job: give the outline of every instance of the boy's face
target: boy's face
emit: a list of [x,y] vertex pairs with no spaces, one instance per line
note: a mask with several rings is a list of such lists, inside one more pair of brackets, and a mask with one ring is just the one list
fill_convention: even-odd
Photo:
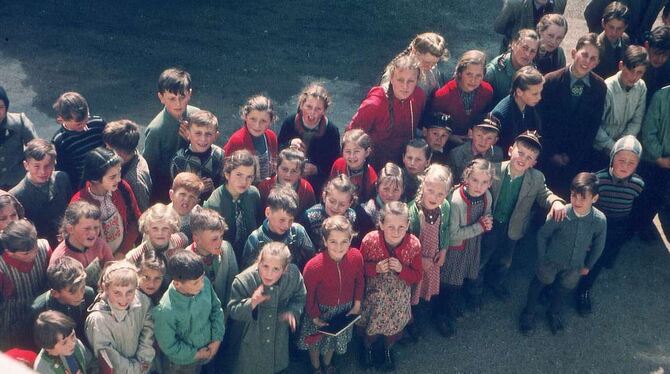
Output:
[[192,90],[189,89],[187,92],[176,94],[172,92],[166,91],[162,93],[158,92],[158,97],[160,101],[165,107],[168,113],[176,120],[181,121],[185,116],[185,112],[188,104],[191,98]]
[[[403,193],[403,186],[398,183],[387,180],[384,182],[380,183],[378,187],[377,186],[379,196],[382,202],[385,204],[392,201],[400,201]],[[414,197],[409,197],[411,200]]]
[[443,152],[445,144],[447,143],[449,136],[449,132],[444,128],[438,128],[435,127],[431,128],[423,128],[423,134],[427,143],[433,151]]
[[535,58],[539,47],[539,41],[527,37],[511,44],[511,61],[514,67],[517,69],[531,64]]
[[268,224],[271,231],[276,234],[281,235],[285,234],[290,228],[294,221],[294,217],[285,211],[280,209],[276,210],[271,209],[270,207],[265,207],[265,215],[268,220]]
[[10,204],[0,209],[0,231],[4,230],[9,223],[15,221],[19,220],[18,214],[14,206]]
[[169,195],[172,205],[175,210],[180,216],[184,216],[190,213],[197,203],[198,203],[199,197],[195,194],[184,188],[177,188],[176,190],[170,189]]
[[270,113],[267,111],[251,110],[245,117],[245,123],[248,130],[253,137],[258,137],[264,134],[266,130],[270,127],[272,119]]
[[170,238],[173,233],[172,227],[165,222],[157,220],[149,223],[147,229],[146,235],[147,234],[152,245],[157,248],[164,248],[168,246]]
[[264,286],[271,286],[275,284],[281,277],[285,271],[287,267],[279,257],[273,256],[266,256],[259,262],[258,267],[259,275]]
[[484,154],[488,151],[495,145],[498,140],[498,136],[497,132],[493,131],[487,131],[479,127],[475,127],[470,130],[471,134],[472,141],[472,145],[473,149],[476,154]]
[[426,153],[421,149],[410,146],[406,146],[404,155],[403,156],[403,164],[409,173],[414,176],[422,174],[428,166],[430,164],[430,160],[426,157]]
[[324,190],[323,196],[324,204],[324,208],[328,216],[330,217],[338,215],[344,215],[351,206],[352,202],[352,197],[350,193],[338,191],[338,190],[334,188],[327,192],[327,194]]
[[527,170],[535,166],[537,159],[539,155],[538,152],[525,146],[525,145],[517,142],[509,148],[510,164],[511,173],[516,176],[522,175]]
[[189,128],[189,139],[191,148],[194,152],[201,153],[208,151],[214,142],[219,136],[219,132],[212,127],[206,126],[198,126],[191,124]]
[[623,179],[630,177],[635,171],[637,167],[639,162],[639,158],[636,154],[631,151],[623,150],[616,153],[612,161],[612,173],[616,178]]
[[233,197],[237,197],[249,189],[254,179],[255,175],[255,170],[253,166],[239,166],[228,173],[224,173],[226,180],[226,187]]
[[85,285],[83,282],[79,285],[74,285],[71,287],[67,287],[60,290],[51,290],[51,296],[58,300],[62,304],[74,307],[78,306],[84,301],[85,289]]
[[589,192],[584,194],[578,193],[574,191],[570,191],[570,202],[575,212],[580,215],[584,215],[589,213],[593,204],[598,200],[598,194],[594,195]]
[[66,119],[61,116],[57,116],[57,121],[65,128],[70,131],[79,132],[84,131],[87,127],[88,118],[88,114],[80,119],[74,118]]
[[529,85],[525,91],[519,88],[515,89],[515,97],[527,106],[532,107],[537,105],[541,99],[541,93],[543,89],[543,84],[538,84],[534,85]]
[[33,184],[42,185],[48,182],[54,170],[55,166],[55,161],[51,157],[47,155],[41,160],[30,159],[32,158],[26,159],[23,163],[24,167],[28,174],[28,178]]
[[185,280],[183,281],[173,280],[173,284],[175,289],[180,293],[186,296],[194,296],[200,293],[204,286],[204,280],[205,274],[196,279],[192,280]]
[[7,256],[15,260],[20,262],[29,264],[33,263],[37,255],[38,251],[38,247],[36,245],[34,248],[28,251],[19,251],[13,252],[9,250],[5,251]]
[[404,238],[409,226],[408,217],[403,215],[392,214],[388,214],[380,224],[379,226],[384,235],[385,242],[390,246],[395,247],[401,243]]
[[370,154],[371,148],[365,149],[353,142],[346,142],[343,147],[342,153],[346,163],[349,169],[354,170],[358,170],[362,169],[365,163],[367,158]]
[[192,233],[194,242],[197,248],[201,253],[205,252],[209,255],[220,255],[222,252],[221,246],[223,241],[223,232],[216,230],[201,230],[203,231],[194,232]]
[[136,287],[132,285],[127,285],[123,286],[119,285],[111,285],[107,286],[103,286],[104,291],[108,302],[111,307],[115,309],[122,310],[128,309],[130,305],[134,300],[136,291]]
[[139,287],[142,292],[148,296],[152,296],[159,291],[164,277],[164,274],[158,270],[147,268],[143,268],[139,274]]
[[646,71],[646,65],[640,65],[633,67],[635,68],[630,69],[624,65],[624,64],[621,60],[619,63],[619,68],[621,72],[621,79],[625,87],[631,87],[641,79],[644,75]]
[[71,333],[66,337],[59,333],[57,335],[57,341],[55,345],[51,348],[45,348],[45,350],[49,355],[58,357],[59,356],[71,356],[74,352],[76,347],[77,339],[74,328]]
[[100,221],[98,220],[83,217],[74,225],[66,225],[66,231],[68,234],[68,241],[77,248],[87,248],[93,246],[100,233]]
[[590,44],[586,44],[579,50],[572,49],[573,64],[572,67],[572,72],[577,78],[581,78],[585,76],[593,70],[598,64],[600,60],[600,54],[598,49],[594,46]]
[[277,182],[281,184],[287,184],[292,186],[296,184],[301,179],[300,160],[284,160],[277,166]]
[[602,21],[602,24],[605,35],[609,42],[612,43],[616,42],[620,38],[621,38],[627,27],[627,25],[624,21],[616,19],[612,19],[606,22]]

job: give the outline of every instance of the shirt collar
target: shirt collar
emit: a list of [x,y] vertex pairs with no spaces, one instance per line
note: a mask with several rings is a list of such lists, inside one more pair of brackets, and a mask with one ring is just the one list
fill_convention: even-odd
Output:
[[573,65],[571,64],[568,69],[570,76],[570,87],[572,87],[577,80],[581,80],[586,86],[591,87],[590,82],[590,73],[585,76],[579,79],[574,76],[572,70]]

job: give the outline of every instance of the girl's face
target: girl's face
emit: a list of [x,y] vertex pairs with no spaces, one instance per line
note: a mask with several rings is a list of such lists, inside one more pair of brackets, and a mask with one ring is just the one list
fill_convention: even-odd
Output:
[[283,260],[275,256],[264,256],[258,265],[259,275],[261,279],[264,286],[271,286],[275,284],[281,277],[285,271],[286,271],[287,267]]
[[428,166],[429,166],[430,162],[423,150],[409,146],[407,146],[403,158],[403,163],[406,169],[410,174],[414,176],[422,174]]
[[19,251],[13,252],[9,250],[5,251],[8,257],[20,262],[25,263],[33,263],[38,253],[38,248],[36,245],[34,248],[28,251]]
[[380,224],[380,228],[384,235],[385,240],[386,244],[392,247],[396,247],[401,243],[405,236],[407,232],[409,224],[408,218],[406,215],[402,215],[388,214]]
[[426,72],[432,70],[436,66],[440,59],[438,56],[435,56],[428,52],[424,53],[415,52],[414,55],[419,61],[419,66],[422,72]]
[[393,181],[387,180],[380,183],[377,188],[379,197],[384,204],[393,201],[400,201],[401,198],[404,191],[403,187],[400,183],[396,183]]
[[312,96],[308,96],[304,102],[300,106],[300,110],[302,114],[302,119],[305,124],[311,127],[316,126],[321,119],[324,114],[326,110],[324,101],[322,99]]
[[174,233],[172,227],[163,221],[154,221],[149,224],[146,232],[152,245],[157,248],[163,248],[168,246],[171,235]]
[[354,142],[346,142],[343,147],[342,153],[346,163],[349,169],[354,170],[358,170],[362,169],[365,163],[367,158],[370,154],[371,148],[365,149]]
[[98,220],[87,218],[82,218],[74,225],[66,225],[66,231],[68,234],[68,240],[71,244],[80,249],[85,248],[92,247],[100,234],[100,221]]
[[427,209],[434,209],[439,207],[443,203],[446,198],[448,193],[446,184],[436,181],[428,180],[424,180],[423,186],[422,205]]
[[540,39],[541,49],[545,52],[552,52],[558,48],[561,44],[565,36],[566,32],[565,28],[554,24],[550,24],[545,30],[540,32]]
[[324,191],[324,204],[326,212],[330,218],[331,217],[337,215],[344,215],[352,203],[352,197],[351,193],[339,191],[333,188],[332,188],[327,192]]
[[143,268],[140,272],[139,277],[139,287],[142,292],[149,296],[151,296],[158,292],[161,286],[164,277],[163,273],[158,270],[154,269],[147,268]]
[[121,180],[121,164],[109,168],[100,181],[90,181],[93,185],[107,192],[112,192],[116,191]]
[[526,90],[524,90],[517,88],[515,92],[515,97],[520,100],[526,105],[530,107],[533,107],[538,104],[541,99],[541,93],[543,89],[543,83],[533,85],[529,85]]
[[301,179],[300,160],[284,160],[277,166],[277,182],[284,184],[288,184],[292,186],[296,184]]
[[12,203],[5,206],[5,207],[0,209],[0,231],[4,230],[9,223],[15,221],[19,220],[18,214]]
[[204,230],[202,231],[193,233],[193,240],[195,243],[199,252],[202,254],[203,252],[208,255],[212,255],[219,256],[222,252],[221,246],[223,239],[223,232],[215,230]]
[[479,87],[484,77],[484,66],[477,64],[469,64],[459,75],[459,88],[464,92],[468,93],[473,91]]
[[414,91],[416,87],[419,73],[418,69],[395,69],[391,77],[390,82],[393,87],[393,93],[396,98],[400,100],[404,100],[410,97]]
[[246,126],[251,135],[255,137],[258,137],[264,134],[269,127],[271,123],[271,114],[267,111],[251,110],[244,118]]
[[136,287],[132,285],[127,285],[123,286],[119,285],[113,285],[105,286],[103,285],[104,292],[108,302],[111,307],[115,309],[122,310],[126,310],[131,304],[135,297]]
[[342,231],[331,231],[325,241],[326,249],[329,256],[333,261],[338,262],[345,256],[349,249],[351,242],[351,237],[348,232]]
[[489,188],[491,184],[491,174],[485,171],[479,170],[473,170],[464,182],[465,182],[466,189],[469,195],[473,197],[478,197],[484,195]]
[[661,49],[655,48],[646,48],[649,56],[649,61],[650,65],[654,68],[659,68],[667,62],[670,57],[670,51],[665,51]]
[[245,192],[251,185],[254,179],[255,171],[254,166],[240,166],[227,173],[223,173],[227,181],[226,187],[233,197],[237,197],[241,194]]
[[539,46],[539,41],[527,37],[511,44],[511,61],[515,68],[519,68],[530,65],[534,60],[538,50]]

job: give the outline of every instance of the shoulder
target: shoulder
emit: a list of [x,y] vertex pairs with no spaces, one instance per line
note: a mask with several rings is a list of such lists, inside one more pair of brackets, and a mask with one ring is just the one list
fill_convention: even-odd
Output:
[[388,98],[385,90],[380,86],[376,86],[371,88],[363,102],[363,104],[374,105],[378,105],[388,103]]
[[593,215],[593,219],[597,221],[600,224],[605,225],[606,223],[606,217],[604,213],[595,207],[592,207]]

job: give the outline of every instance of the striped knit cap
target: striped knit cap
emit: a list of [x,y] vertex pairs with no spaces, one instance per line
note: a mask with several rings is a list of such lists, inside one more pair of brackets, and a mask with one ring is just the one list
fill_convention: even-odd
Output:
[[626,135],[617,141],[614,145],[611,151],[610,156],[610,167],[612,163],[614,158],[614,157],[617,152],[625,150],[630,151],[637,155],[639,160],[642,153],[642,145],[634,136],[630,135]]

